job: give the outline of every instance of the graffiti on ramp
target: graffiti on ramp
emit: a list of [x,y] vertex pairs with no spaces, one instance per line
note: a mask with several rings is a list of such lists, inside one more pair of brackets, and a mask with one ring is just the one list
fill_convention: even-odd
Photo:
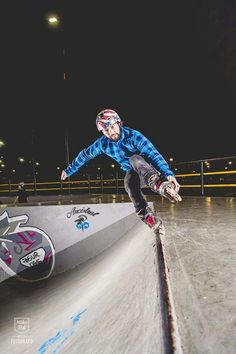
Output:
[[34,226],[26,225],[29,219],[29,216],[25,214],[10,217],[7,211],[4,211],[0,216],[0,266],[8,275],[17,277],[18,279],[28,281],[38,281],[47,278],[51,275],[54,268],[55,260],[55,251],[54,246],[49,236],[42,230]]

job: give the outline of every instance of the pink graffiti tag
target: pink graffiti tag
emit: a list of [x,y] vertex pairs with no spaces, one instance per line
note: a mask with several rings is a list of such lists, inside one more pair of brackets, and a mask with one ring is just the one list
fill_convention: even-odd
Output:
[[27,233],[28,236],[33,237],[36,235],[36,232],[29,231],[25,231],[23,232]]
[[27,250],[27,251],[35,244],[36,240],[35,240],[31,242],[22,234],[24,233],[18,232],[17,231],[17,235],[24,241],[18,241],[15,243],[21,244],[30,245],[23,250]]
[[[17,278],[32,281],[38,281],[49,277],[52,273],[55,262],[54,255],[55,257],[54,246],[49,236],[42,230],[38,228],[25,225],[30,217],[26,214],[9,217],[8,211],[6,210],[1,214],[0,212],[0,265],[4,272],[11,276],[17,275]],[[40,263],[44,263],[44,267],[34,267]]]

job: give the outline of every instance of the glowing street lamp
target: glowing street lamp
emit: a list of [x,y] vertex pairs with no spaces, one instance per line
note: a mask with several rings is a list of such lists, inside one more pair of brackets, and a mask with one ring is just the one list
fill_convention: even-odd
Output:
[[59,16],[54,15],[50,15],[47,17],[47,21],[50,27],[52,27],[56,28],[60,26],[60,21],[58,17]]
[[1,138],[0,143],[0,148],[6,145],[5,144],[5,143]]
[[48,18],[48,22],[51,24],[59,22],[58,21],[57,17],[53,16],[52,16]]

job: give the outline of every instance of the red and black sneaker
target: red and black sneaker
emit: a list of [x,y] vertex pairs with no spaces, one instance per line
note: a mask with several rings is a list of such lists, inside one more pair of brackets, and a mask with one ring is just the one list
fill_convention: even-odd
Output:
[[143,222],[151,228],[155,233],[164,235],[165,233],[165,229],[163,223],[161,219],[157,214],[157,213],[147,206],[145,209],[141,209],[137,214]]

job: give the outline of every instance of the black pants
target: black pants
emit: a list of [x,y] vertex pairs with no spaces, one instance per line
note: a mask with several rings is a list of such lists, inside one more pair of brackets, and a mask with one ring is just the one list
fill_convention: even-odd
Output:
[[150,164],[145,161],[144,158],[139,155],[133,155],[130,159],[130,163],[133,169],[127,172],[124,179],[124,185],[125,189],[134,205],[136,213],[137,211],[138,213],[141,209],[145,209],[147,205],[147,202],[143,194],[141,189],[148,185],[148,181],[150,177],[154,174],[160,176],[156,169]]

